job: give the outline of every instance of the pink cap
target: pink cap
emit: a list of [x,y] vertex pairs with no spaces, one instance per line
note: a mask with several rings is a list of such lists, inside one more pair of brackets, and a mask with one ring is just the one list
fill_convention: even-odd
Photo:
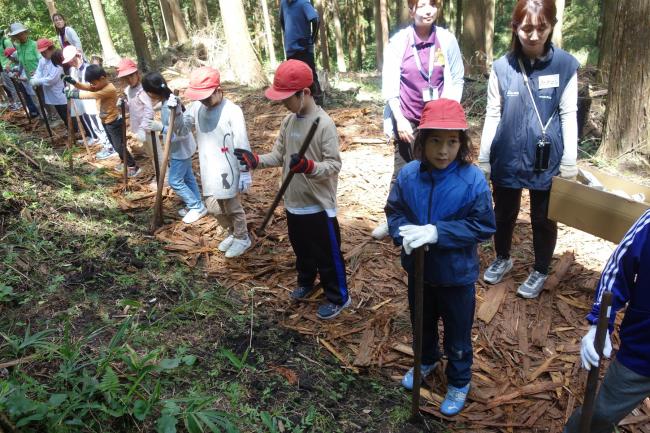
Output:
[[51,40],[44,38],[42,38],[37,40],[37,47],[38,51],[42,53],[43,52],[54,45],[54,44]]
[[218,70],[211,67],[201,67],[201,68],[194,70],[190,75],[189,85],[184,94],[188,98],[192,100],[197,100],[199,101],[210,97],[220,85],[220,73]]
[[128,58],[124,58],[120,60],[117,66],[117,78],[125,77],[134,73],[138,71],[137,64],[132,60]]
[[71,45],[67,45],[62,51],[63,59],[61,63],[66,64],[72,61],[79,53],[78,49],[75,46]]
[[274,78],[273,85],[265,91],[265,95],[268,99],[275,100],[283,100],[288,98],[297,92],[311,86],[313,82],[313,74],[311,68],[304,62],[292,59],[284,62],[277,68]]
[[417,129],[434,129],[457,130],[467,130],[468,126],[465,114],[461,104],[454,100],[448,99],[438,99],[427,103],[424,108],[421,117],[420,123]]

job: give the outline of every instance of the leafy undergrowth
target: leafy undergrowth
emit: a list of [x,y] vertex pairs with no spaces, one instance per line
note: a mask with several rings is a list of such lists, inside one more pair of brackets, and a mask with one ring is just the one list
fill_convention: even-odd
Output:
[[[0,432],[120,432],[139,431],[176,432],[388,432],[417,431],[407,424],[409,396],[381,378],[355,376],[341,369],[336,361],[293,331],[281,329],[273,318],[257,311],[252,317],[246,303],[211,279],[174,261],[147,232],[149,213],[120,213],[109,194],[115,183],[106,172],[79,165],[71,176],[61,155],[41,141],[25,141],[24,136],[18,146],[41,165],[39,170],[12,146],[0,148],[0,413]],[[18,131],[0,122],[0,142],[19,143]]]

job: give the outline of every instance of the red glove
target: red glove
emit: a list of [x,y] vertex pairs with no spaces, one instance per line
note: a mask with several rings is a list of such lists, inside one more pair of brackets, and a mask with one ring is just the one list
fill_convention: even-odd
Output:
[[297,173],[304,173],[309,174],[313,171],[315,164],[313,160],[308,159],[304,157],[301,157],[297,154],[292,154],[290,162],[290,168],[292,172]]
[[245,166],[249,169],[255,169],[259,163],[259,159],[258,155],[250,151],[241,148],[237,148],[233,150],[235,155],[238,160],[239,160],[240,164]]

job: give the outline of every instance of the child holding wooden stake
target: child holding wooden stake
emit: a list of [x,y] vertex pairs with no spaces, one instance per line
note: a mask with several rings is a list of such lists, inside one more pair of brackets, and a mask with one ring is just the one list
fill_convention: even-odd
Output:
[[[496,229],[490,190],[484,176],[479,168],[471,164],[471,151],[468,141],[466,117],[461,106],[456,100],[440,99],[427,103],[422,114],[415,145],[421,147],[421,160],[414,160],[402,168],[390,192],[385,210],[391,235],[396,245],[403,245],[402,265],[408,274],[408,295],[412,323],[414,323],[414,291],[415,287],[413,250],[427,244],[429,250],[425,253],[422,346],[422,361],[421,370],[423,378],[434,371],[442,356],[438,341],[438,320],[442,318],[444,329],[444,349],[448,359],[446,370],[448,390],[440,409],[442,414],[449,416],[461,412],[470,388],[472,357],[471,333],[475,304],[475,285],[479,271],[478,244],[489,239]],[[413,368],[402,378],[402,385],[409,390],[413,388]]]
[[[54,64],[52,60],[53,53],[55,52],[54,42],[48,39],[39,39],[37,42],[37,48],[42,57],[39,60],[38,66],[34,74],[30,80],[31,87],[41,87],[43,91],[43,95],[45,104],[53,106],[57,112],[63,124],[67,125],[68,121],[67,110],[67,100],[63,93],[64,87],[64,83],[61,77],[63,72],[63,68]],[[52,124],[53,127],[57,125]]]

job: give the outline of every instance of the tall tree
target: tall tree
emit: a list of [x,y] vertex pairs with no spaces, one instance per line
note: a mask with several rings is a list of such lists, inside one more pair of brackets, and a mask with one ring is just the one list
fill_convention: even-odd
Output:
[[400,28],[406,27],[410,22],[410,15],[408,5],[408,0],[396,0],[397,10],[397,27]]
[[207,4],[206,0],[194,0],[194,3],[196,15],[197,27],[201,28],[207,26],[209,23],[209,18],[208,13]]
[[334,29],[335,40],[335,44],[337,59],[337,70],[340,72],[346,72],[347,68],[345,58],[345,54],[343,44],[343,36],[340,17],[340,13],[339,9],[338,0],[330,0],[330,10],[332,14],[332,21]]
[[159,30],[155,25],[153,19],[153,15],[152,15],[148,0],[143,1],[144,10],[148,25],[151,29],[151,32],[155,35],[157,43],[156,47],[162,48],[162,42]]
[[167,1],[170,9],[174,27],[179,44],[183,44],[189,40],[184,18],[180,5],[179,0],[161,0],[163,1]]
[[456,0],[455,31],[455,35],[458,41],[460,39],[462,29],[463,9],[464,3],[463,5],[463,0]]
[[45,3],[48,9],[48,10],[50,17],[57,12],[56,3],[55,5],[55,0],[45,0]]
[[386,0],[375,0],[375,25],[376,47],[377,67],[380,71],[383,67],[383,56],[385,47],[388,45],[388,37],[389,31],[388,26],[387,11]]
[[252,43],[247,25],[246,15],[242,0],[219,0],[221,16],[229,18],[223,20],[224,31],[227,43],[229,56],[229,60],[231,67],[239,82],[242,84],[258,87],[265,85],[267,81],[262,69],[261,63],[253,50]]
[[265,31],[267,50],[269,56],[269,60],[274,70],[277,64],[275,53],[275,50],[273,40],[273,36],[271,26],[271,22],[269,14],[267,0],[261,0]]
[[618,0],[603,0],[601,6],[601,25],[598,32],[599,36],[599,52],[598,67],[600,71],[601,79],[603,82],[607,82],[612,59],[615,48],[612,42],[615,29],[616,14],[618,2]]
[[650,0],[617,0],[615,10],[606,12],[614,14],[613,21],[614,26],[613,37],[610,42],[613,46],[613,52],[618,53],[616,61],[610,63],[608,95],[603,138],[599,151],[602,155],[612,157],[634,151],[650,156],[650,69],[646,63],[650,56],[650,27],[647,20],[650,15]]
[[326,10],[324,7],[324,0],[315,0],[315,5],[319,15],[319,50],[321,54],[321,65],[322,69],[329,72],[330,70],[329,48],[328,39],[328,20],[326,14]]
[[492,43],[494,34],[495,0],[474,0],[465,4],[463,10],[463,27],[461,35],[461,46],[466,65],[465,64],[466,72],[470,74],[485,73],[488,71],[493,59],[493,51]]
[[175,28],[171,8],[167,0],[159,0],[160,8],[162,14],[163,22],[169,45],[174,45],[178,43],[178,37]]
[[555,0],[556,7],[557,11],[556,19],[557,17],[557,22],[554,28],[552,39],[553,44],[558,47],[562,47],[562,43],[563,35],[562,30],[564,13],[565,9],[565,0]]
[[117,65],[120,59],[114,47],[107,24],[101,0],[89,0],[93,16],[102,48],[102,54],[105,64],[111,66]]
[[139,68],[143,71],[147,71],[151,65],[151,56],[147,42],[147,39],[143,30],[140,17],[134,0],[122,0],[123,7],[125,12],[136,52]]

